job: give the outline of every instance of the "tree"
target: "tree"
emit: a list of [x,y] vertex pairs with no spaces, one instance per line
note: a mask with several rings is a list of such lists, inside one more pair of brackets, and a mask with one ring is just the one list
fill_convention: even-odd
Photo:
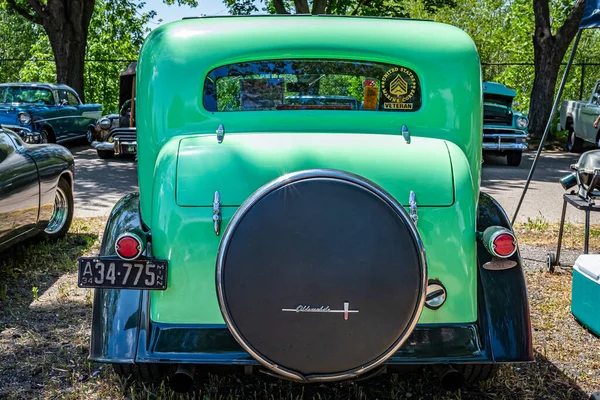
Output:
[[[39,35],[39,31],[44,31],[33,24],[16,15],[11,11],[4,8],[0,7],[0,82],[6,82],[17,81],[19,78],[19,73],[23,66],[24,60],[30,57],[31,48]],[[19,31],[19,36],[14,33]]]
[[[266,6],[263,10],[273,14],[288,14],[292,13],[301,14],[311,14],[360,15],[398,17],[408,17],[409,13],[406,9],[416,2],[421,3],[428,12],[435,12],[437,9],[445,7],[454,7],[456,4],[455,0],[408,0],[404,1],[392,0],[260,0]],[[259,11],[254,0],[223,0],[225,4],[233,15],[247,15]]]
[[43,27],[47,34],[54,54],[58,82],[67,84],[77,91],[82,97],[84,93],[84,63],[89,24],[94,10],[95,0],[53,0],[42,3],[42,0],[5,0],[8,6],[26,19]]
[[585,0],[577,0],[570,10],[567,3],[564,8],[566,17],[556,33],[552,35],[552,29],[549,0],[533,0],[533,12],[535,19],[535,28],[533,36],[534,60],[535,76],[531,93],[529,114],[530,122],[530,132],[535,136],[541,136],[551,112],[559,70],[572,41],[577,32],[579,23],[583,15]]
[[[31,22],[42,26],[47,34],[54,56],[56,68],[56,82],[67,84],[77,91],[83,100],[84,94],[84,65],[89,27],[95,7],[96,0],[3,0],[3,3],[22,17]],[[168,4],[176,3],[197,6],[197,0],[164,0]],[[135,8],[137,3],[129,0],[122,0]]]
[[[84,71],[86,85],[84,93],[87,102],[103,104],[104,113],[110,113],[117,112],[119,89],[119,74],[129,65],[129,61],[116,62],[113,60],[136,60],[145,36],[149,31],[148,24],[156,15],[154,11],[146,13],[141,12],[145,3],[134,3],[128,0],[96,0],[95,9],[89,28],[86,56],[86,61]],[[56,76],[56,68],[54,63],[41,61],[52,57],[52,50],[47,36],[42,31],[35,39],[34,44],[29,46],[27,58],[32,58],[24,63],[18,63],[21,69],[18,78],[24,81],[33,81],[52,82]]]

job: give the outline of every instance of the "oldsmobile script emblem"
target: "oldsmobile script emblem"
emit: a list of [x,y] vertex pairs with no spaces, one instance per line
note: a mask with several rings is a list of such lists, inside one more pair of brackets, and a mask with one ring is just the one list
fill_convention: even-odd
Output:
[[349,302],[344,302],[344,308],[341,310],[332,310],[329,306],[325,306],[315,307],[307,305],[299,305],[295,308],[289,309],[282,309],[283,312],[310,313],[344,313],[344,320],[348,320],[349,316],[349,313],[358,313],[360,310],[351,310],[349,307]]

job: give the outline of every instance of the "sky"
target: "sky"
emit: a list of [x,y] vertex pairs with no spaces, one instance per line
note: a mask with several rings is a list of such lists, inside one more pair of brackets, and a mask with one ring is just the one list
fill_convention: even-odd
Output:
[[[198,5],[195,9],[188,6],[181,6],[175,5],[169,6],[163,3],[162,0],[147,0],[143,11],[148,11],[153,10],[157,12],[157,16],[154,21],[148,25],[152,29],[162,24],[182,19],[183,17],[187,17],[205,15],[228,15],[228,10],[222,1],[223,0],[198,0]],[[159,19],[163,19],[161,23],[158,22]]]

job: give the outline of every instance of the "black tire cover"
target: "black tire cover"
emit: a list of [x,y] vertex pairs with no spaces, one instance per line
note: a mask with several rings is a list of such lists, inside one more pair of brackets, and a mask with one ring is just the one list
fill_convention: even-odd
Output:
[[328,170],[308,170],[287,175],[261,188],[242,205],[229,224],[223,236],[217,262],[217,287],[221,309],[228,326],[240,344],[261,363],[275,372],[294,380],[337,380],[355,376],[377,366],[394,353],[413,330],[422,308],[427,277],[425,257],[418,233],[404,210],[389,194],[367,180],[345,172]]

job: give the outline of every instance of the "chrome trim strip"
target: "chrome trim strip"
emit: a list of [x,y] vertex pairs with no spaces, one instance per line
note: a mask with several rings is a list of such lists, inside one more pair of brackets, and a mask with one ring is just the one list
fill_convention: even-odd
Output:
[[[225,323],[236,340],[250,355],[264,366],[278,375],[297,382],[315,381],[322,382],[342,380],[353,378],[379,366],[394,354],[408,338],[416,325],[425,303],[428,279],[427,275],[428,271],[424,246],[417,229],[401,204],[380,186],[362,177],[345,171],[326,169],[313,169],[286,174],[264,185],[247,198],[234,214],[225,230],[218,250],[216,266],[216,281],[219,304]],[[286,185],[305,179],[339,180],[354,184],[375,194],[397,212],[411,232],[420,256],[422,271],[422,279],[418,304],[413,312],[411,320],[405,331],[388,350],[370,363],[354,369],[335,374],[305,376],[297,372],[277,365],[264,358],[253,349],[241,336],[227,311],[223,289],[223,271],[226,251],[232,236],[241,220],[259,200],[270,193]]]
[[518,150],[523,151],[528,149],[527,145],[522,143],[483,143],[482,148],[484,150]]
[[216,130],[217,141],[218,143],[222,143],[223,141],[225,132],[223,124],[221,124],[217,127],[219,128]]
[[213,201],[213,213],[214,231],[217,236],[219,236],[220,232],[221,220],[220,199],[220,193],[217,191],[215,191]]
[[[483,134],[485,135],[487,130],[500,131],[504,131],[508,134],[518,135],[527,136],[527,135],[526,131],[518,129],[513,128],[509,128],[493,127],[492,126],[486,127],[484,126],[483,130]],[[493,134],[495,133],[486,133],[488,134]]]
[[410,213],[410,217],[415,225],[416,227],[419,218],[418,215],[418,211],[417,204],[416,195],[414,191],[410,191],[409,199]]
[[402,125],[401,130],[402,135],[407,145],[411,143],[411,138],[410,133],[406,125]]
[[[55,117],[42,119],[32,120],[33,124],[37,123],[50,121],[62,119],[69,119],[78,118],[94,120],[98,118],[79,116],[62,116],[60,117]],[[99,111],[99,112],[101,116],[101,111]]]

